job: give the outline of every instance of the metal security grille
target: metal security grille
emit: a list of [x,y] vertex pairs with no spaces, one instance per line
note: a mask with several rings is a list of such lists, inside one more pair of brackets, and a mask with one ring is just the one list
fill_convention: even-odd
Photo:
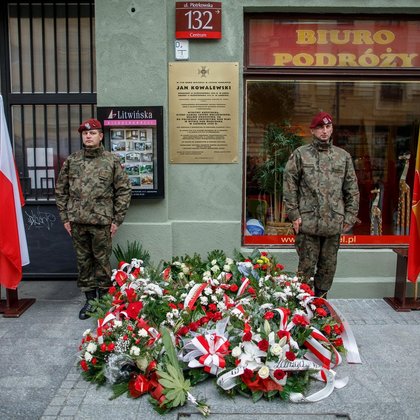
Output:
[[2,93],[5,100],[6,116],[11,123],[11,134],[16,161],[26,202],[47,202],[54,200],[54,188],[58,173],[64,159],[71,153],[81,147],[80,137],[76,130],[81,121],[96,115],[96,102],[94,5],[92,1],[74,2],[34,2],[28,1],[5,3],[2,7],[1,25],[5,36],[2,47],[6,59],[1,68],[2,84]]

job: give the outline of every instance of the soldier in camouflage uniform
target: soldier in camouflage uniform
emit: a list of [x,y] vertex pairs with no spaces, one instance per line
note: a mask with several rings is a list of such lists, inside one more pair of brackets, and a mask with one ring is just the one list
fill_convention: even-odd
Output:
[[79,314],[79,319],[87,319],[92,309],[91,301],[97,297],[101,297],[108,289],[111,284],[111,274],[110,258],[112,251],[112,238],[123,221],[131,200],[131,185],[127,175],[122,167],[118,158],[104,149],[101,143],[103,136],[101,123],[94,119],[89,119],[81,124],[78,130],[82,135],[83,149],[70,155],[65,161],[61,169],[56,186],[56,203],[65,228],[72,238],[77,257],[78,273],[78,286],[86,296],[86,302]]
[[332,118],[328,113],[322,112],[314,117],[310,126],[313,137],[312,143],[297,148],[290,157],[285,167],[283,191],[288,217],[293,223],[293,227],[296,234],[295,245],[299,258],[298,273],[306,279],[314,278],[315,295],[325,297],[332,284],[336,268],[341,233],[349,232],[357,220],[359,204],[359,193],[356,175],[351,157],[346,151],[333,145],[331,136],[333,131]]

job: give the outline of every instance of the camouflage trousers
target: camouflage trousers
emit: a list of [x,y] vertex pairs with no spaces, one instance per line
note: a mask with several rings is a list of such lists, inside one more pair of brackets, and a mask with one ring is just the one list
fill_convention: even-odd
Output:
[[109,225],[91,225],[71,223],[73,245],[77,256],[78,276],[77,284],[83,293],[97,288],[104,289],[111,286],[111,276],[112,272],[110,263],[110,259],[112,251],[112,243]]
[[328,291],[331,287],[336,270],[337,262],[337,255],[340,244],[340,234],[332,236],[326,237],[317,236],[306,234],[300,232],[296,235],[295,242],[295,247],[299,257],[298,274],[307,280],[314,277],[314,286],[323,291]]

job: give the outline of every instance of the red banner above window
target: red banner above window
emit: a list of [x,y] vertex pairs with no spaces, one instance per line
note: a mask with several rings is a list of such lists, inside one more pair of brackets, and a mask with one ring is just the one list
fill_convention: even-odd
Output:
[[278,19],[249,19],[249,46],[248,67],[282,67],[375,68],[404,68],[409,69],[420,68],[420,21],[377,21],[355,20],[344,21],[330,20],[323,20],[318,23],[311,21],[299,20],[291,22]]

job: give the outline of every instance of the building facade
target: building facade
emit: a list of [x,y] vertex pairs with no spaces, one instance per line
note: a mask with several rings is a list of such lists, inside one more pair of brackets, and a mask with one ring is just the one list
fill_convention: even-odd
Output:
[[[87,100],[68,121],[66,137],[79,144],[76,134],[77,118],[96,113],[94,98],[98,110],[161,110],[162,116],[155,131],[151,125],[151,140],[162,144],[162,152],[154,163],[155,169],[141,165],[138,174],[135,162],[145,156],[141,142],[138,156],[126,137],[127,153],[121,153],[123,164],[128,165],[136,187],[143,182],[142,170],[150,170],[152,179],[159,179],[162,194],[133,197],[129,211],[116,239],[122,247],[129,241],[138,241],[149,251],[154,261],[169,260],[172,256],[198,253],[205,256],[210,250],[221,249],[231,256],[236,249],[246,254],[256,247],[268,250],[290,271],[296,271],[297,259],[287,219],[283,213],[279,178],[267,179],[264,165],[269,159],[270,126],[277,132],[291,132],[303,142],[310,142],[309,121],[320,110],[330,112],[334,119],[334,143],[348,150],[354,159],[361,193],[360,224],[342,240],[332,297],[382,297],[393,295],[397,258],[394,249],[407,247],[408,241],[407,212],[411,205],[409,188],[413,178],[420,117],[420,109],[417,104],[420,97],[420,6],[416,0],[405,0],[396,4],[385,0],[336,2],[328,1],[270,1],[242,0],[221,2],[221,32],[213,37],[193,35],[207,23],[209,2],[201,2],[201,14],[189,13],[191,33],[179,33],[179,9],[185,6],[197,7],[197,2],[178,2],[162,0],[96,0],[93,13],[76,26],[82,46],[87,38],[92,39],[77,58],[69,54],[69,60],[78,60],[79,66],[72,70],[84,74],[95,68],[91,81],[75,91]],[[36,162],[37,148],[52,149],[41,160],[51,159],[51,176],[45,167],[46,178],[54,178],[62,160],[71,151],[45,144],[32,146]],[[28,151],[17,152],[22,142],[15,140],[15,151],[20,172],[28,178]],[[229,92],[198,95],[190,83],[200,84],[211,90],[213,85],[229,86]],[[10,117],[17,138],[26,138],[16,127],[17,112],[12,110]],[[111,121],[107,146],[113,148],[112,135],[119,135]],[[119,128],[137,136],[129,120]],[[41,180],[31,179],[32,187],[40,186]],[[282,166],[281,156],[274,162],[277,168]],[[186,100],[198,106],[187,109]],[[213,152],[218,137],[219,153]],[[3,70],[2,93],[6,84]],[[53,195],[46,201],[53,206]],[[205,102],[198,114],[200,100]],[[37,199],[42,212],[42,199]],[[226,105],[226,113],[219,110]]]

